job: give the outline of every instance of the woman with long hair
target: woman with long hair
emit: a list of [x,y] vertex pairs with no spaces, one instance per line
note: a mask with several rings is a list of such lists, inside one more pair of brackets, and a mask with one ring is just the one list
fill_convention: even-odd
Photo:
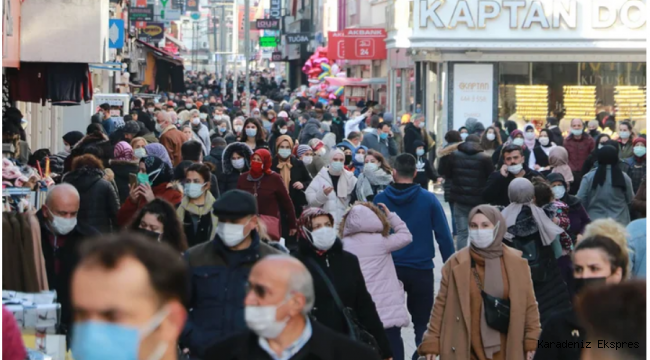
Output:
[[239,141],[248,145],[250,149],[254,151],[263,148],[268,149],[268,143],[265,141],[266,137],[266,131],[260,123],[258,119],[252,118],[248,118],[244,123],[244,128],[242,131],[241,140]]
[[187,239],[173,205],[161,198],[157,198],[147,204],[138,211],[129,225],[128,229],[139,232],[156,241],[166,243],[180,253],[185,252],[188,248]]
[[184,232],[189,240],[189,246],[191,247],[213,239],[216,232],[217,222],[217,218],[212,212],[212,207],[215,201],[214,197],[210,191],[210,186],[211,174],[210,169],[207,165],[197,163],[189,166],[185,172],[184,189],[184,196],[176,211],[178,217],[183,223]]
[[506,220],[496,207],[480,204],[469,212],[469,245],[454,254],[443,266],[441,286],[433,307],[428,328],[418,349],[419,354],[429,360],[434,360],[438,354],[441,360],[454,359],[492,359],[519,360],[530,359],[537,348],[537,340],[541,331],[538,308],[529,269],[526,260],[521,258],[521,253],[502,243],[507,232]]
[[404,348],[401,336],[401,328],[406,327],[410,324],[410,318],[406,305],[404,289],[398,279],[391,253],[403,248],[412,242],[412,236],[406,225],[395,212],[390,212],[384,204],[375,205],[370,202],[356,203],[344,217],[339,227],[339,233],[343,245],[343,249],[357,256],[367,288],[375,304],[393,353],[393,360],[404,360]]
[[250,159],[253,153],[251,149],[246,144],[239,142],[234,142],[226,147],[222,155],[222,163],[223,171],[220,178],[218,178],[220,194],[223,194],[228,191],[237,189],[237,185],[240,175],[250,170]]
[[269,150],[272,156],[276,156],[277,154],[276,143],[278,138],[288,133],[288,126],[285,120],[280,119],[274,122],[272,126],[271,135],[268,142]]
[[557,145],[551,141],[551,132],[547,129],[541,129],[537,139],[532,150],[534,155],[535,163],[532,168],[538,172],[542,172],[550,170],[550,154]]
[[495,151],[502,143],[501,136],[499,131],[500,130],[493,126],[489,126],[482,135],[480,143],[481,147],[488,156],[492,156]]
[[618,128],[618,141],[620,145],[619,156],[621,160],[625,160],[630,158],[634,156],[633,148],[634,140],[636,139],[636,135],[630,122],[628,121],[624,121],[619,123]]
[[369,150],[365,157],[365,163],[363,168],[363,172],[359,175],[356,185],[351,197],[350,203],[354,203],[357,201],[364,201],[372,202],[375,196],[381,192],[393,182],[393,170],[381,153],[374,150]]

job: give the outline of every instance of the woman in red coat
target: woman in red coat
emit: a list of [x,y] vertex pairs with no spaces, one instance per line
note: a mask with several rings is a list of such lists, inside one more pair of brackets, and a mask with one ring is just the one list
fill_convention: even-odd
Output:
[[265,149],[258,149],[253,154],[251,158],[251,165],[250,171],[242,174],[239,178],[237,188],[252,194],[257,198],[258,210],[260,215],[264,216],[263,220],[268,229],[269,234],[277,240],[282,232],[280,222],[283,214],[288,219],[289,225],[289,235],[295,235],[297,228],[296,217],[294,207],[291,199],[280,175],[271,170],[272,164],[272,158],[269,151]]
[[139,163],[138,183],[130,186],[130,192],[129,196],[119,210],[117,216],[119,226],[125,226],[129,224],[139,209],[156,198],[160,198],[166,200],[176,207],[181,202],[183,195],[181,191],[171,183],[173,176],[172,168],[165,162],[159,158],[154,156],[147,156],[140,159]]

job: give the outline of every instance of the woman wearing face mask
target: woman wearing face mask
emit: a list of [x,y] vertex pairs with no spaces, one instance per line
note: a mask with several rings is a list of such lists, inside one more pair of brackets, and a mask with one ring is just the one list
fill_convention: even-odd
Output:
[[[277,154],[273,159],[271,169],[280,175],[293,203],[295,213],[297,217],[301,214],[303,209],[308,204],[305,196],[305,191],[311,182],[312,179],[304,164],[294,156],[292,155],[293,141],[288,135],[282,135],[276,140]],[[282,226],[285,232],[284,236],[285,240],[289,239],[288,235],[289,224],[288,219],[283,219]]]
[[548,175],[547,179],[551,186],[555,199],[567,204],[569,208],[568,214],[570,226],[567,231],[572,240],[572,243],[575,244],[579,234],[582,234],[585,228],[591,221],[580,200],[576,197],[569,194],[568,185],[562,173],[556,172]]
[[354,205],[343,218],[339,231],[342,236],[343,249],[357,256],[359,261],[365,282],[375,304],[386,334],[390,342],[394,360],[404,360],[404,348],[400,328],[410,326],[410,317],[406,308],[405,293],[398,279],[391,253],[404,247],[412,242],[412,236],[405,223],[394,212],[390,212],[384,204],[375,205],[367,202]]
[[288,133],[288,129],[287,124],[284,120],[278,120],[272,125],[271,135],[268,142],[270,151],[273,156],[277,155],[276,143],[278,138]]
[[414,183],[418,183],[423,189],[427,189],[430,181],[436,182],[440,177],[437,172],[435,168],[432,167],[430,163],[427,159],[425,155],[425,146],[424,142],[418,140],[414,142],[415,152],[411,155],[414,155],[417,161],[416,165],[417,171],[416,177],[414,179]]
[[[147,156],[153,156],[159,158],[171,168],[173,168],[172,163],[166,148],[161,144],[155,143],[153,144],[149,144],[144,147]],[[141,159],[145,157],[141,157]]]
[[[597,235],[581,240],[577,245],[572,256],[573,264],[573,280],[576,294],[579,295],[584,289],[596,286],[601,286],[621,283],[628,277],[629,269],[629,255],[626,247],[622,247],[608,236]],[[539,340],[544,343],[550,342],[556,344],[567,342],[573,342],[582,343],[586,338],[586,331],[576,315],[575,309],[573,307],[552,317],[545,325]],[[540,347],[535,354],[535,360],[558,359],[556,360],[581,360],[582,347],[578,346],[572,347],[553,347]]]
[[[445,264],[442,270],[443,279],[431,315],[429,326],[418,349],[419,354],[429,360],[434,360],[438,354],[441,360],[452,359],[493,359],[516,360],[531,359],[537,348],[537,340],[541,331],[538,309],[528,266],[521,253],[502,243],[507,231],[504,217],[495,207],[480,204],[469,212],[469,237],[470,245],[455,253]],[[492,320],[497,310],[495,302],[501,304],[498,308],[504,316],[504,320],[497,316],[497,321]],[[502,304],[510,305],[506,310]]]
[[633,140],[633,151],[634,155],[626,161],[630,168],[627,171],[628,176],[632,179],[633,191],[636,194],[640,186],[641,182],[646,175],[646,139],[639,137]]
[[368,147],[361,145],[353,151],[352,163],[354,169],[353,174],[357,177],[363,172],[363,168],[365,164],[365,157],[368,152]]
[[182,199],[182,191],[176,185],[171,183],[173,176],[172,168],[165,162],[159,158],[154,156],[147,156],[139,160],[139,172],[137,175],[137,183],[131,186],[128,198],[120,208],[117,214],[118,224],[123,226],[129,223],[135,213],[141,208],[156,198],[162,198],[175,205],[180,203]]
[[[374,337],[378,344],[382,359],[388,359],[393,357],[392,351],[374,302],[368,292],[362,271],[357,257],[344,250],[341,240],[337,236],[334,217],[325,210],[317,208],[307,208],[299,219],[299,233],[298,250],[294,255],[308,268],[313,280],[316,301],[311,314],[318,322],[339,333],[348,334],[349,330],[344,315],[334,301],[331,293],[325,281],[330,281],[336,291],[344,306],[350,309],[363,327],[367,331]],[[324,279],[321,273],[327,274],[328,279]]]
[[192,132],[196,135],[196,139],[203,144],[204,151],[204,155],[207,155],[208,153],[207,149],[210,149],[211,145],[210,136],[210,132],[206,125],[201,121],[201,113],[195,109],[190,111],[191,119],[181,125],[190,125]]
[[248,118],[244,123],[244,129],[241,138],[241,142],[247,145],[254,151],[261,148],[268,149],[268,144],[265,140],[267,134],[258,120],[254,118]]
[[217,220],[216,216],[212,213],[212,209],[215,199],[209,190],[211,175],[210,170],[206,165],[200,164],[193,164],[185,171],[184,190],[184,196],[176,211],[178,218],[183,222],[184,232],[189,240],[189,246],[191,247],[204,242],[212,240],[216,234]]
[[120,142],[115,146],[114,153],[114,158],[109,161],[109,168],[114,172],[114,180],[118,190],[119,199],[121,205],[125,202],[129,194],[129,180],[130,174],[137,174],[139,170],[138,159],[135,157],[133,148],[126,142]]
[[547,175],[550,173],[560,173],[569,186],[566,190],[570,190],[572,186],[577,188],[578,184],[574,184],[574,179],[573,174],[568,164],[569,155],[565,148],[561,146],[557,146],[550,152],[549,156],[549,160],[551,171],[544,172],[543,175]]
[[187,239],[173,205],[165,200],[159,198],[152,201],[139,210],[128,227],[128,229],[141,233],[153,240],[166,243],[180,253],[185,252],[188,248]]
[[233,133],[236,137],[238,142],[239,142],[243,141],[241,139],[243,135],[244,121],[245,121],[244,117],[240,116],[237,116],[233,121]]
[[359,176],[353,192],[352,193],[350,203],[354,204],[356,201],[368,202],[372,202],[375,196],[381,192],[393,182],[393,170],[383,156],[378,152],[373,150],[369,150],[365,158],[365,164],[362,172]]
[[[532,168],[539,172],[544,172],[550,170],[550,166],[549,157],[552,151],[556,146],[556,144],[552,142],[550,137],[551,135],[548,129],[540,130],[538,139],[535,142],[533,149],[533,153],[531,156],[531,163],[534,158],[534,163],[531,168]],[[568,163],[568,157],[567,160]]]
[[268,218],[265,221],[269,234],[273,237],[272,240],[279,240],[279,235],[282,235],[281,219],[285,218],[288,223],[288,232],[291,237],[296,233],[297,226],[294,207],[282,177],[276,173],[272,171],[272,159],[270,153],[265,149],[258,149],[253,154],[250,161],[250,170],[240,176],[237,186],[238,189],[251,193],[255,196],[258,204],[259,214]]
[[502,143],[501,137],[498,129],[493,126],[489,126],[486,130],[481,137],[480,145],[486,155],[491,156],[493,155],[495,151]]
[[216,124],[215,128],[211,132],[211,137],[218,136],[224,138],[227,142],[230,141],[230,143],[235,142],[236,137],[230,129],[230,120],[219,120]]
[[469,136],[469,132],[467,128],[464,126],[463,126],[457,131],[459,131],[462,141],[466,141],[464,140]]
[[552,313],[566,309],[570,306],[569,293],[560,272],[556,259],[562,255],[559,237],[565,231],[550,219],[549,214],[534,204],[535,190],[533,184],[526,178],[516,178],[509,184],[508,193],[511,204],[501,212],[506,220],[505,225],[510,238],[505,240],[506,244],[522,252],[522,256],[527,260],[529,265],[542,326]]
[[337,226],[347,209],[357,182],[357,178],[351,173],[344,169],[345,154],[340,150],[336,149],[332,151],[332,161],[328,167],[323,167],[318,173],[306,191],[306,196],[309,206],[322,208],[323,210],[332,215]]
[[633,144],[636,137],[632,128],[632,125],[627,121],[622,121],[618,126],[618,142],[620,143],[620,147],[619,156],[621,160],[625,160],[630,158],[634,156],[633,148],[634,146]]
[[223,179],[218,179],[220,191],[221,194],[231,190],[237,189],[237,185],[240,175],[250,170],[250,159],[253,153],[249,147],[245,144],[240,142],[236,142],[228,145],[224,150],[222,157],[223,174],[222,175]]
[[311,148],[313,153],[313,157],[311,165],[307,166],[307,169],[312,177],[315,177],[321,169],[329,164],[331,155],[330,150],[321,140],[317,139],[313,139],[308,142],[308,144]]
[[149,144],[148,143],[144,138],[140,137],[135,137],[135,138],[131,140],[130,144],[134,151],[134,157],[135,159],[139,159],[144,157],[147,156],[145,146]]
[[72,149],[84,136],[82,132],[76,131],[72,131],[67,133],[62,137],[64,145],[64,150],[56,154],[51,156],[51,158],[56,158],[60,159],[60,163],[64,163],[66,158],[70,155]]
[[354,173],[356,169],[354,162],[354,157],[355,149],[354,145],[348,142],[342,142],[338,144],[337,143],[336,148],[337,148],[344,152],[345,157],[344,168],[348,171]]
[[629,206],[634,197],[632,182],[629,176],[620,169],[619,164],[619,160],[616,149],[611,146],[607,145],[598,150],[598,166],[595,171],[591,171],[583,177],[580,186],[577,196],[584,205],[591,219],[593,220],[610,217],[626,226],[630,221]]
[[[597,162],[597,151],[608,143],[611,139],[610,135],[606,134],[601,134],[595,138],[595,143],[596,145],[594,149],[588,156],[583,164],[581,172],[582,176],[586,175],[590,171],[592,170]],[[617,143],[615,147],[620,147]]]

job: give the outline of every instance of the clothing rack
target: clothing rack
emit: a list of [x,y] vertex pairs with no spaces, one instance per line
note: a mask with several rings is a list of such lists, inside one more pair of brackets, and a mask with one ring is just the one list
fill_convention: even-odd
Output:
[[[20,213],[32,208],[38,210],[45,202],[47,196],[48,188],[44,186],[38,186],[35,191],[28,188],[19,188],[15,187],[3,188],[2,192],[3,204],[3,211],[16,211]],[[28,207],[23,206],[19,206],[21,200],[26,198],[27,200]]]

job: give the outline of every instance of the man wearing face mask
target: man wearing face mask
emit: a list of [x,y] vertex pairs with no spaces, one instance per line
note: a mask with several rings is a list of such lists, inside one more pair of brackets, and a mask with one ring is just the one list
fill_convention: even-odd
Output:
[[508,189],[510,182],[516,178],[525,178],[529,180],[538,176],[543,177],[540,173],[531,169],[526,165],[522,147],[517,145],[508,145],[502,151],[502,156],[503,164],[500,169],[493,172],[489,177],[483,194],[483,198],[486,203],[493,205],[507,206],[511,203],[508,194]]
[[157,120],[156,129],[160,134],[160,142],[166,149],[171,159],[174,166],[178,165],[182,160],[181,148],[183,143],[185,142],[185,135],[173,125],[171,117],[169,113],[162,111],[157,114],[156,118]]
[[334,295],[330,292],[327,282],[331,282],[344,306],[351,309],[365,330],[371,334],[377,342],[382,360],[392,358],[392,351],[381,321],[377,312],[376,307],[366,287],[365,281],[358,260],[356,256],[344,250],[341,241],[337,236],[337,231],[334,227],[334,218],[330,213],[318,208],[307,208],[302,214],[299,221],[299,232],[298,251],[294,254],[305,266],[309,271],[313,279],[316,298],[311,316],[320,323],[341,334],[348,334],[349,330],[343,314],[334,300]]
[[245,318],[249,331],[233,337],[209,349],[206,353],[206,359],[240,360],[263,359],[305,359],[318,358],[324,360],[334,360],[379,359],[376,353],[358,342],[354,342],[344,335],[339,334],[316,322],[311,321],[308,315],[314,306],[315,294],[312,276],[301,262],[287,255],[271,255],[258,262],[250,272],[247,294],[245,300]]
[[85,224],[77,223],[77,215],[80,205],[80,195],[74,186],[64,183],[51,188],[48,192],[45,204],[36,214],[41,230],[41,240],[47,275],[50,289],[57,291],[57,301],[61,303],[61,323],[65,334],[72,321],[72,314],[70,304],[70,282],[73,271],[78,261],[78,247],[85,239],[100,234],[97,230]]
[[411,118],[411,122],[405,125],[403,138],[404,144],[404,153],[414,154],[416,150],[414,146],[415,141],[422,141],[425,145],[425,152],[426,154],[433,145],[433,141],[428,134],[425,128],[425,119],[423,115],[416,115]]
[[[584,131],[584,125],[582,119],[571,119],[571,127],[570,134],[564,141],[564,146],[569,154],[569,166],[573,174],[575,184],[580,184],[582,177],[582,167],[590,154],[596,146],[595,140],[589,134]],[[578,187],[571,187],[570,192],[573,196],[577,192]]]
[[85,244],[82,248],[82,258],[72,280],[72,296],[75,319],[71,349],[75,360],[120,359],[174,360],[178,359],[177,339],[183,328],[187,315],[184,305],[187,297],[186,282],[188,277],[187,268],[176,252],[168,245],[155,242],[133,233],[126,233],[118,236],[105,237]]
[[192,272],[191,295],[187,308],[192,309],[181,338],[182,347],[189,349],[192,358],[203,358],[207,347],[239,332],[247,328],[242,307],[245,298],[244,283],[250,272],[251,267],[262,257],[280,253],[262,241],[259,230],[259,221],[256,198],[251,194],[240,190],[232,190],[222,195],[213,205],[213,214],[218,217],[217,233],[213,240],[196,246],[188,250],[184,256]]

